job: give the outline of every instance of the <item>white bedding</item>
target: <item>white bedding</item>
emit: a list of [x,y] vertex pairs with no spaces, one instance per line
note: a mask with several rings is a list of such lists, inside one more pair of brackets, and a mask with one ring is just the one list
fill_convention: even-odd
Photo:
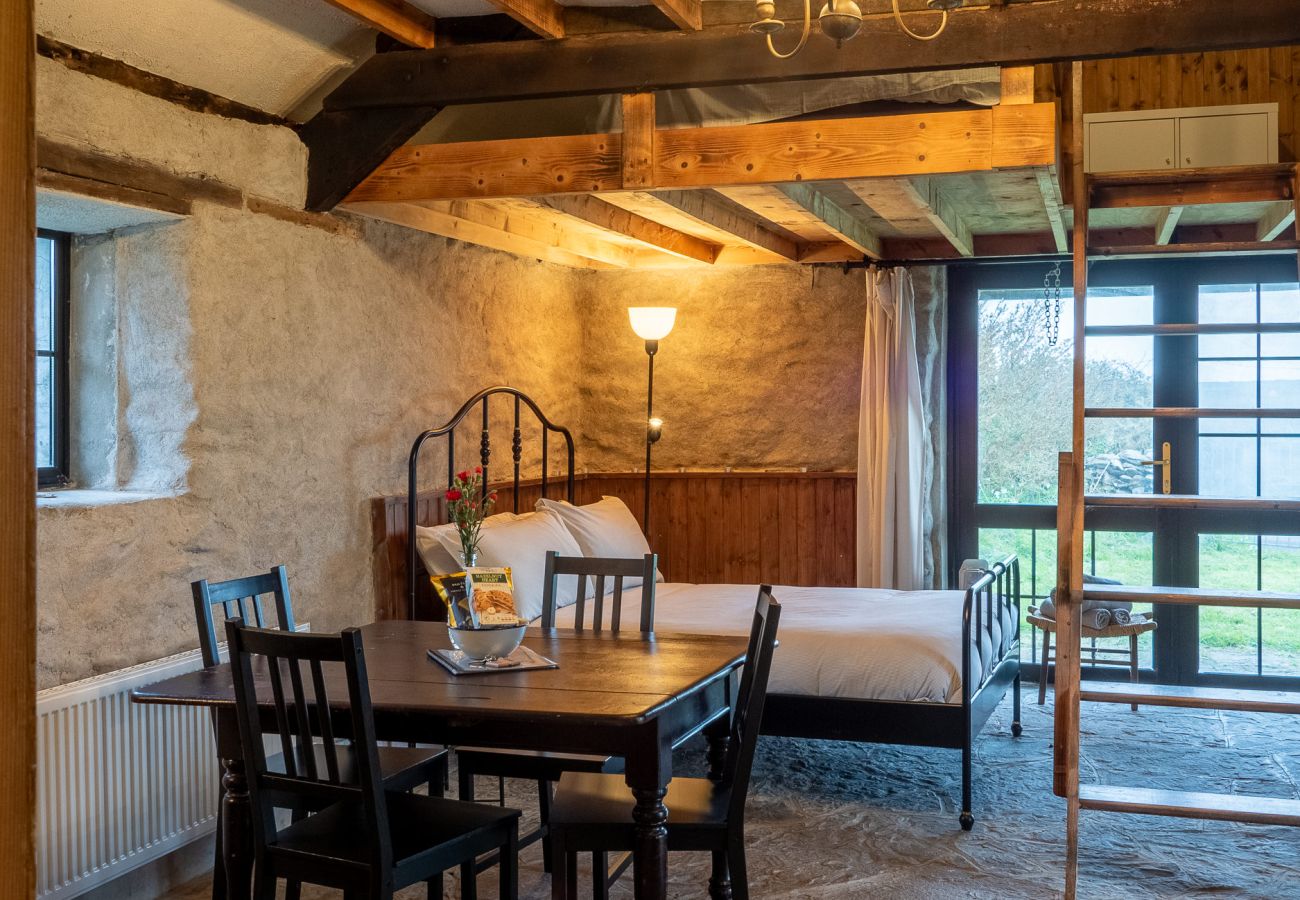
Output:
[[[783,608],[769,692],[839,698],[960,704],[961,700],[961,648],[963,592],[955,591],[908,592],[871,589],[810,587],[775,587],[772,592]],[[758,586],[661,583],[656,593],[655,630],[659,633],[749,634]],[[973,667],[991,666],[1005,626],[1012,624],[1010,614],[995,622],[992,642],[986,634],[972,659]],[[622,623],[637,622],[639,614],[640,589],[624,593]],[[558,626],[573,626],[574,607],[567,607],[557,613]]]

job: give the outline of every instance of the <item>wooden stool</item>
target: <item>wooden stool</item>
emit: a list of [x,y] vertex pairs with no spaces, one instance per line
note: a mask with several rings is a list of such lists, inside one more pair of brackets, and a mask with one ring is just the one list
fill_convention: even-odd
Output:
[[[1146,620],[1126,625],[1111,625],[1103,629],[1082,627],[1082,638],[1100,638],[1129,637],[1129,648],[1107,648],[1089,647],[1090,657],[1080,661],[1091,665],[1125,667],[1129,669],[1131,684],[1139,683],[1138,636],[1156,630],[1157,623],[1147,615]],[[1054,659],[1051,652],[1051,636],[1056,632],[1056,622],[1039,614],[1037,609],[1031,608],[1026,618],[1031,625],[1044,633],[1042,651],[1038,704],[1044,706],[1050,666]],[[1110,654],[1112,658],[1103,658],[1098,654]],[[1136,712],[1139,704],[1132,704],[1131,709]]]

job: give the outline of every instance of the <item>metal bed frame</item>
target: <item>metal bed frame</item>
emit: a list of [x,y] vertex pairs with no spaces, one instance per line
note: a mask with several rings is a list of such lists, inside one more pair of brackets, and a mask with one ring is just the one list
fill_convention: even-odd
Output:
[[[918,701],[888,701],[814,697],[792,694],[768,694],[761,730],[765,735],[958,749],[962,754],[962,808],[959,821],[964,831],[973,828],[972,795],[973,743],[1010,687],[1013,693],[1012,735],[1021,735],[1020,648],[1021,583],[1018,557],[1011,555],[998,562],[965,591],[962,628],[962,691],[960,705]],[[484,472],[484,492],[489,488],[487,475],[492,446],[489,431],[489,397],[500,394],[513,397],[513,511],[518,512],[522,450],[521,409],[527,405],[542,427],[540,494],[545,498],[550,481],[548,470],[549,435],[552,431],[564,437],[567,457],[566,500],[575,501],[575,454],[573,437],[567,428],[554,424],[531,398],[515,388],[499,386],[475,393],[443,426],[420,433],[410,450],[407,516],[407,591],[411,617],[415,618],[417,581],[420,570],[414,537],[417,524],[418,466],[421,450],[430,439],[446,437],[448,484],[455,474],[455,431],[477,404],[482,407],[478,458]],[[972,637],[987,637],[994,659],[976,673]],[[993,629],[996,621],[1011,621],[995,643]]]

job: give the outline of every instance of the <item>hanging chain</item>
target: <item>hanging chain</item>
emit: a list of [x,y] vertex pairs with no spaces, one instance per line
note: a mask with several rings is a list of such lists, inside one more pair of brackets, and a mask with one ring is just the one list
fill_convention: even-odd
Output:
[[1048,272],[1044,279],[1044,319],[1046,327],[1048,344],[1055,347],[1059,341],[1062,288],[1061,283],[1061,263],[1057,262]]

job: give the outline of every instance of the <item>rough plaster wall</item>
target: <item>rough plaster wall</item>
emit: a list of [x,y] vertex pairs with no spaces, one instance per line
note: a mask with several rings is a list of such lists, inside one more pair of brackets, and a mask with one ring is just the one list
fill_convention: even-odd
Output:
[[626,308],[639,305],[678,306],[677,323],[655,359],[655,412],[665,420],[664,438],[654,449],[654,467],[807,468],[811,470],[853,470],[856,465],[857,400],[860,386],[865,297],[862,271],[792,266],[719,269],[711,272],[599,273],[585,280],[583,464],[593,470],[624,471],[644,467],[646,360],[642,342],[630,331]]
[[[227,578],[286,563],[300,618],[326,630],[369,620],[373,606],[369,499],[404,490],[405,462],[412,435],[445,419],[469,393],[491,383],[513,383],[533,394],[558,421],[578,426],[582,399],[573,387],[582,334],[576,299],[580,273],[379,223],[359,223],[352,233],[334,234],[239,210],[197,203],[194,216],[182,222],[123,231],[112,239],[121,370],[118,383],[122,425],[119,478],[138,488],[180,487],[176,496],[115,505],[42,507],[38,516],[38,679],[43,688],[196,646],[189,582],[196,577]],[[39,60],[38,129],[41,135],[147,161],[187,174],[209,174],[264,196],[292,201],[303,193],[303,156],[296,138],[286,129],[200,116]]]
[[301,207],[305,196],[306,150],[291,129],[258,125],[182,109],[168,102],[92,76],[74,72],[49,59],[36,58],[37,123],[41,136],[63,143],[81,145],[118,156],[150,162],[181,175],[213,178],[274,201]]

